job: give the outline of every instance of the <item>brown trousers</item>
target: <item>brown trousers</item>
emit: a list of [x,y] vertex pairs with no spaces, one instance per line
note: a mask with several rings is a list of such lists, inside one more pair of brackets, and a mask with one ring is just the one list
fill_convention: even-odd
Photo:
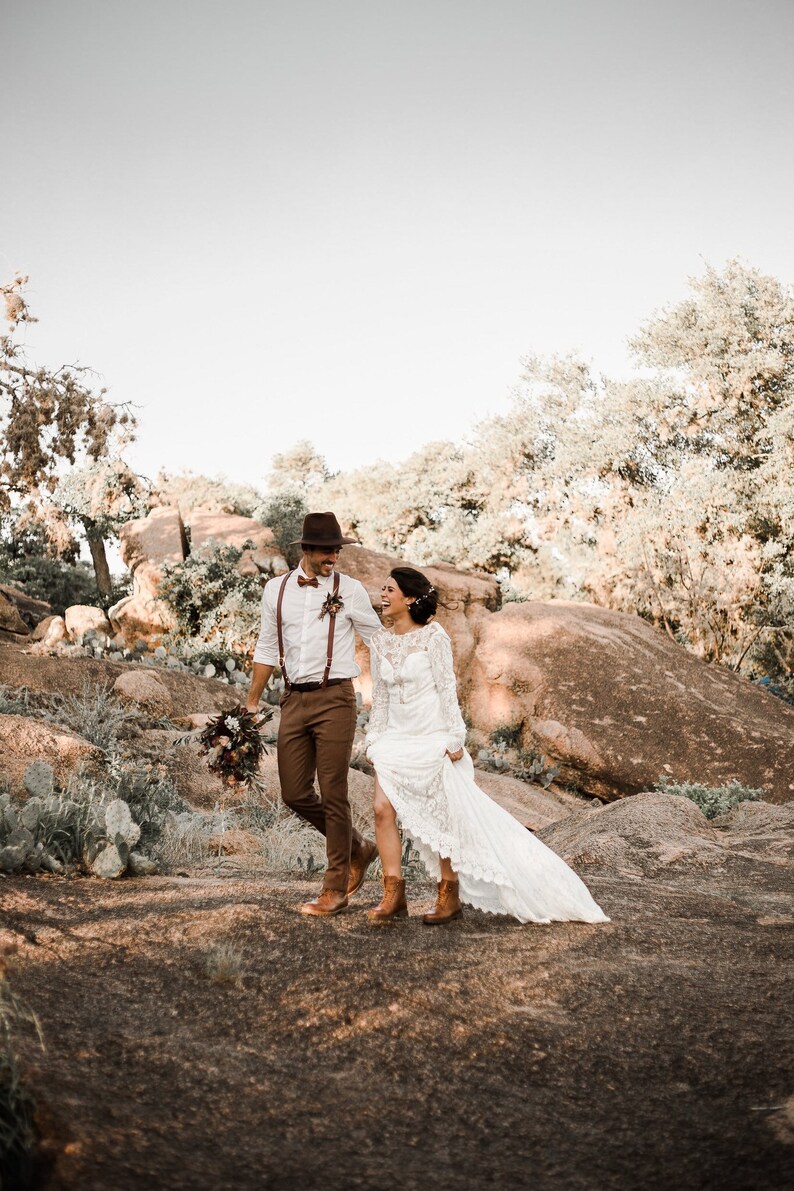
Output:
[[[326,836],[327,866],[322,888],[346,891],[352,843],[361,843],[361,837],[353,828],[348,793],[348,772],[356,724],[357,708],[352,682],[345,682],[309,693],[290,689],[282,699],[277,751],[279,775],[283,800],[289,808]],[[314,790],[315,773],[320,787],[320,798]]]

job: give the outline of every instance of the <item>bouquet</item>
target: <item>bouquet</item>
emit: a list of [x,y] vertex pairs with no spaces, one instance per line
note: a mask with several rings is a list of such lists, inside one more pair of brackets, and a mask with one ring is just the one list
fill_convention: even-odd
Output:
[[179,738],[175,744],[198,742],[201,752],[206,756],[209,770],[218,775],[227,786],[250,786],[258,784],[258,762],[268,751],[260,731],[261,727],[274,715],[274,709],[270,708],[260,713],[252,713],[241,705],[221,714],[208,722],[204,728]]

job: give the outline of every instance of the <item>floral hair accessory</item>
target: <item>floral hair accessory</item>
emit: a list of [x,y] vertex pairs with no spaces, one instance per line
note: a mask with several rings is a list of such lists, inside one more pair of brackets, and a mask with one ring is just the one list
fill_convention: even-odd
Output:
[[323,620],[326,614],[335,618],[338,612],[344,608],[344,604],[342,599],[337,593],[328,593],[319,613],[319,619]]

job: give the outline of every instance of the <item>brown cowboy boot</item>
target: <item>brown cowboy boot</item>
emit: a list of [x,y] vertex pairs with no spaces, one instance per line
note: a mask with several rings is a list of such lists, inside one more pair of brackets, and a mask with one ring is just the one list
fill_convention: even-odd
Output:
[[363,883],[369,866],[377,855],[377,846],[369,840],[364,839],[359,843],[354,842],[351,852],[347,896],[349,897],[356,893]]
[[338,913],[348,905],[347,895],[340,890],[328,889],[323,889],[317,898],[300,906],[300,912],[306,915],[323,917],[332,916]]
[[396,877],[384,876],[383,880],[384,888],[384,896],[378,906],[368,911],[368,919],[370,923],[376,924],[399,918],[408,918],[408,911],[405,893],[405,880]]
[[424,915],[422,920],[424,924],[431,925],[446,923],[462,915],[462,906],[459,896],[459,884],[458,880],[451,881],[443,880],[438,883],[437,903],[433,911]]

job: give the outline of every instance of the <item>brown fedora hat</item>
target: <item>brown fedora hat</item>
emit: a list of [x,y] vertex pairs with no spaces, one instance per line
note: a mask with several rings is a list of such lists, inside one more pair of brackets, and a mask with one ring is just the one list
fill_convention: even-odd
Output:
[[330,512],[308,513],[304,518],[302,535],[292,543],[323,548],[332,548],[355,543],[356,539],[343,536],[336,516]]

